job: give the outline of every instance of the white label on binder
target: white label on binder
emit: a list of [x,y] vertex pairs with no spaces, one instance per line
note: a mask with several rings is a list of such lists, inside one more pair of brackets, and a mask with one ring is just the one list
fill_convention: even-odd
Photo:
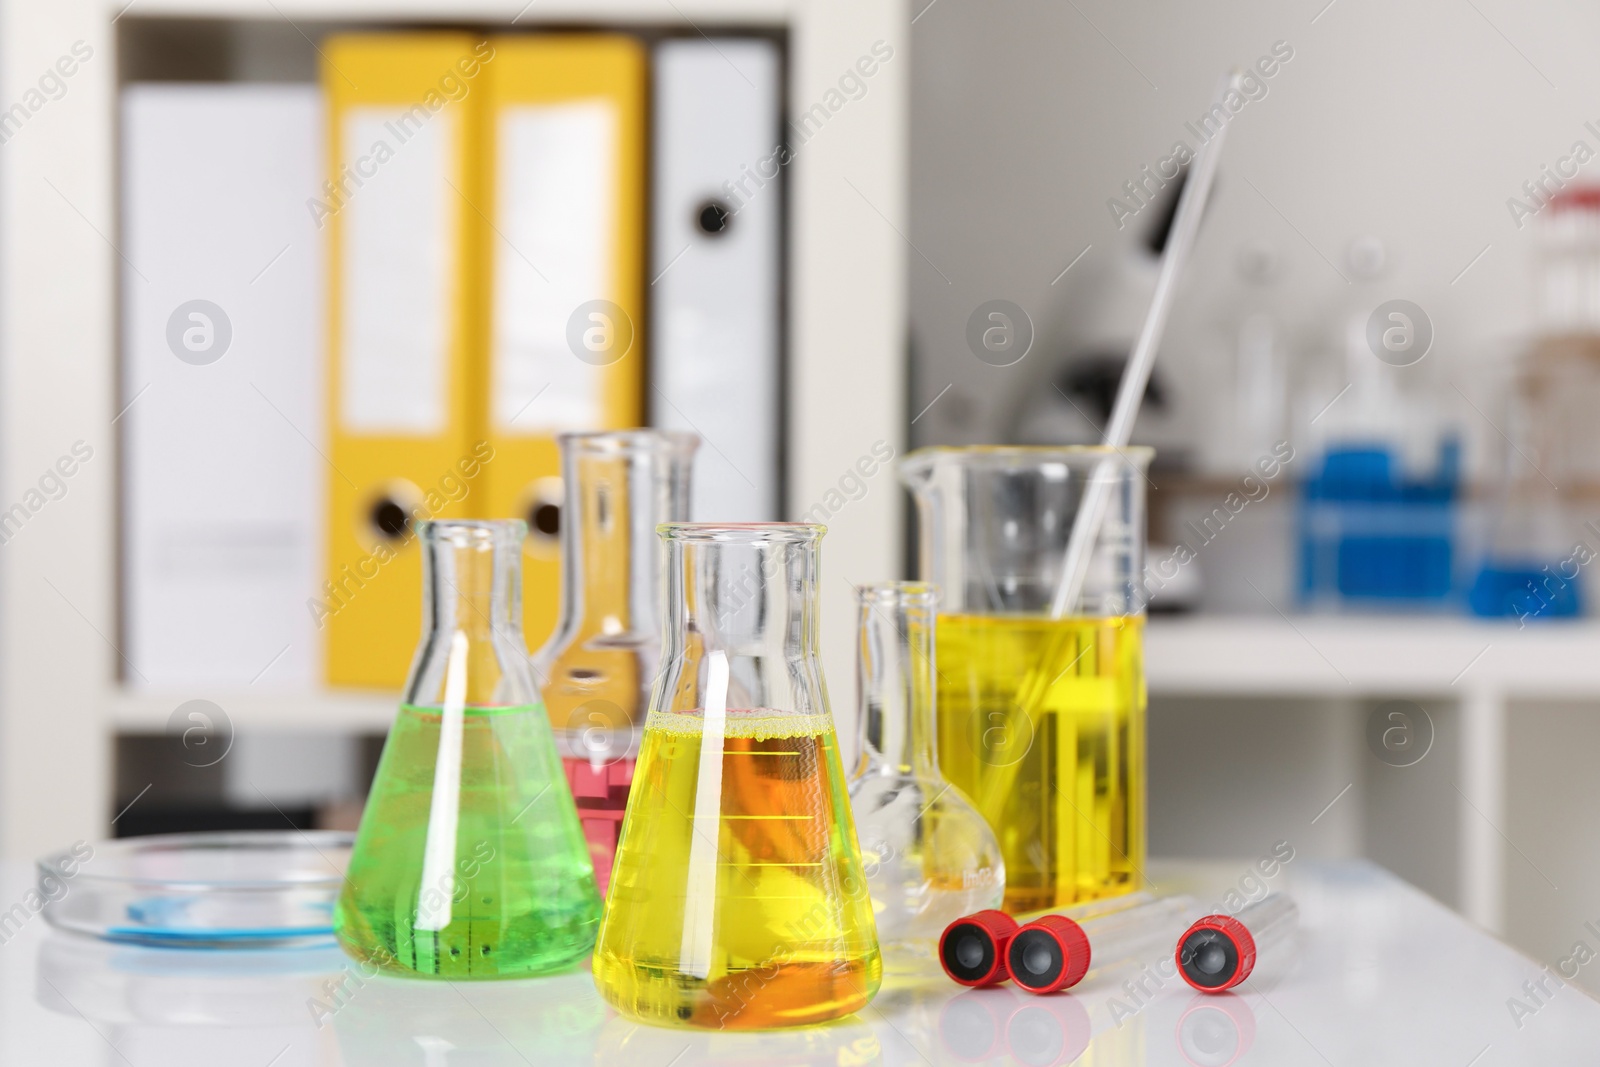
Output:
[[[675,38],[658,46],[654,68],[654,152],[652,285],[652,426],[700,432],[706,442],[697,453],[691,515],[723,521],[771,521],[779,516],[780,442],[779,290],[782,176],[766,165],[781,134],[779,54],[770,41],[723,39],[717,43]],[[721,232],[708,233],[695,223],[709,203],[719,203],[732,214]]]
[[576,356],[568,342],[568,322],[583,304],[614,297],[611,286],[614,231],[616,114],[613,106],[602,99],[555,105],[505,107],[497,116],[496,211],[494,241],[494,290],[491,415],[497,434],[542,435],[558,430],[598,428],[601,424],[603,369]]
[[346,433],[432,435],[443,432],[448,422],[450,319],[456,265],[452,237],[460,205],[448,178],[455,139],[454,115],[438,112],[420,127],[400,123],[406,109],[363,107],[348,110],[341,133],[346,174],[342,273],[340,419]]
[[[201,693],[213,688],[303,690],[319,676],[320,638],[305,603],[320,593],[326,481],[323,372],[326,343],[324,231],[317,231],[305,204],[326,177],[323,97],[315,85],[134,84],[123,90],[121,214],[126,259],[121,310],[121,472],[123,619],[128,684],[154,692]],[[204,353],[170,337],[171,322],[196,325],[183,310],[203,301],[213,305],[205,324],[231,343]]]

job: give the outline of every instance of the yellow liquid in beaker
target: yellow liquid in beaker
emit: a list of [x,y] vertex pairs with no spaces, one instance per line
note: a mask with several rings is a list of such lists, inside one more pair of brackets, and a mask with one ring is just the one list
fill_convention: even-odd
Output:
[[761,710],[727,712],[719,752],[708,748],[702,715],[653,713],[645,730],[593,965],[596,984],[606,1001],[627,1016],[658,1024],[731,1029],[762,1029],[813,1023],[852,1013],[866,1005],[880,987],[882,964],[831,719]]
[[1146,849],[1145,685],[1142,667],[1142,617],[1050,619],[1036,616],[940,615],[937,626],[939,760],[945,777],[972,798],[999,838],[1006,867],[1005,909],[1012,913],[1058,907],[1139,889]]

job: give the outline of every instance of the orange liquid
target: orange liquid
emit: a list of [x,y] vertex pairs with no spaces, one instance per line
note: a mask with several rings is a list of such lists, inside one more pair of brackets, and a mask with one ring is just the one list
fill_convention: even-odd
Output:
[[852,1013],[867,1004],[882,982],[880,954],[831,720],[758,710],[728,712],[722,737],[708,743],[699,714],[654,714],[645,732],[593,966],[596,983],[605,999],[626,1016],[657,1024],[726,1029],[761,1029],[814,1023]]

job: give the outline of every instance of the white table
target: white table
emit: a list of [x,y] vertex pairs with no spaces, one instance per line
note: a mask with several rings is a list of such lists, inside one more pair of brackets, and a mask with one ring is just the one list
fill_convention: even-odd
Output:
[[[1139,976],[1093,977],[1073,994],[1030,998],[1007,987],[965,992],[942,977],[888,982],[868,1010],[842,1024],[803,1031],[756,1034],[699,1033],[638,1026],[616,1016],[598,999],[586,970],[539,981],[448,983],[380,979],[357,983],[337,949],[219,954],[116,946],[55,932],[37,915],[0,947],[0,1062],[9,1067],[92,1064],[137,1067],[300,1067],[304,1065],[616,1065],[620,1067],[683,1067],[688,1064],[1024,1064],[1190,1064],[1492,1067],[1594,1063],[1600,1058],[1600,1005],[1571,985],[1533,1005],[1521,983],[1540,978],[1541,968],[1382,870],[1365,863],[1317,866],[1304,861],[1287,867],[1272,883],[1295,893],[1304,917],[1297,962],[1284,971],[1252,977],[1239,995],[1199,996],[1173,978],[1136,1004],[1119,983]],[[1248,870],[1244,863],[1157,868],[1160,882],[1212,899]],[[22,897],[30,872],[17,865],[0,870],[0,912]],[[1506,1002],[1515,995],[1537,1010],[1516,1025]],[[1600,951],[1600,938],[1576,928],[1573,937]]]

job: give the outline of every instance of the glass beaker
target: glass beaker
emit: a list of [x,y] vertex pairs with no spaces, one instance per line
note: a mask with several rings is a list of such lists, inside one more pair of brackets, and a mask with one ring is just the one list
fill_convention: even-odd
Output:
[[[917,500],[921,575],[938,586],[943,600],[937,626],[939,761],[945,777],[970,796],[1000,839],[1006,870],[1005,909],[1014,912],[1051,908],[1139,889],[1145,860],[1145,686],[1142,665],[1145,471],[1153,454],[1149,448],[935,448],[919,450],[903,459],[899,473]],[[1110,480],[1110,491],[1080,594],[1060,618],[1051,614],[1070,533],[1087,485],[1093,477]]]
[[941,776],[936,753],[934,632],[937,592],[928,583],[892,582],[859,586],[858,701],[860,760],[849,787],[880,944],[891,973],[925,973],[936,967],[935,948],[946,927],[958,918],[1001,905],[1006,880],[996,835],[964,795]]
[[561,529],[562,575],[560,620],[551,638],[534,657],[534,668],[579,814],[601,892],[605,892],[632,776],[650,691],[660,663],[661,582],[657,525],[687,518],[691,464],[700,439],[691,433],[632,431],[559,434],[565,499]]
[[419,526],[424,553],[423,635],[367,800],[334,918],[335,933],[349,954],[388,972],[447,978],[525,977],[562,969],[584,958],[593,944],[601,909],[589,856],[529,665],[522,632],[520,558],[524,524],[512,521],[433,521]]
[[823,527],[797,524],[664,524],[660,531],[666,547],[665,667],[653,692],[592,968],[602,996],[623,1015],[656,1024],[729,1029],[761,1029],[813,1023],[850,1014],[867,1004],[880,985],[882,965],[818,650],[818,543]]

